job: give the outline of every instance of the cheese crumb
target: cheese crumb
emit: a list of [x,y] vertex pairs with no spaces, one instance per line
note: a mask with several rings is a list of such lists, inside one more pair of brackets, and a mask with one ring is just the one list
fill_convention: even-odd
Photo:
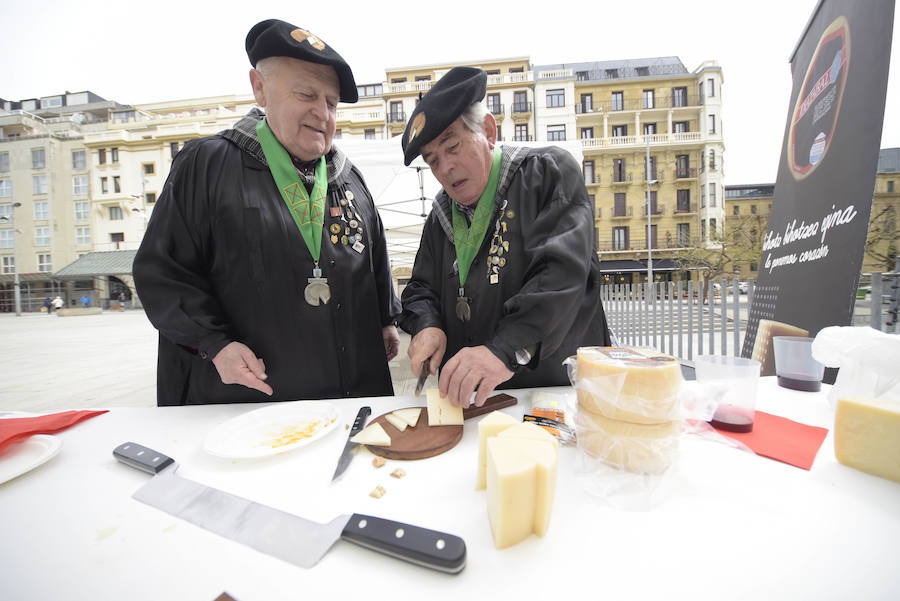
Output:
[[370,494],[371,497],[375,498],[379,498],[383,497],[386,493],[386,490],[381,486],[376,486],[376,487]]
[[406,473],[403,469],[399,468],[396,468],[390,475],[395,478],[399,479],[405,477]]
[[383,457],[377,456],[373,459],[372,463],[375,468],[379,468],[384,466],[386,464],[386,460]]

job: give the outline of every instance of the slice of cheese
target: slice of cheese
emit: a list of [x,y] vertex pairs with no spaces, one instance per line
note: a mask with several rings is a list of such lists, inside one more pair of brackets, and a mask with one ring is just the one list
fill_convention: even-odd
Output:
[[579,410],[575,418],[578,447],[586,453],[616,468],[639,474],[656,474],[664,472],[672,463],[677,452],[682,424],[677,420],[656,424],[636,424],[613,419]]
[[487,439],[495,436],[501,432],[520,423],[520,422],[511,416],[501,411],[493,411],[480,420],[478,425],[479,439],[479,452],[476,490],[483,490],[486,485],[486,443]]
[[551,515],[558,471],[558,455],[556,447],[549,441],[499,436],[487,439],[487,506],[495,547],[501,549],[518,543],[533,533],[542,536],[547,533]]
[[393,412],[393,415],[407,423],[408,427],[415,427],[418,422],[421,412],[420,406],[415,408],[409,408],[397,410]]
[[447,398],[441,397],[439,389],[428,389],[427,393],[428,426],[453,425],[463,425],[463,416],[462,407],[457,406],[453,406]]
[[900,400],[852,398],[838,400],[835,417],[834,435],[835,453],[837,460],[844,465],[900,483]]
[[408,426],[407,422],[392,413],[393,414],[386,414],[385,417],[386,421],[387,421],[401,432],[405,431]]
[[380,446],[390,446],[391,442],[390,436],[387,434],[380,424],[376,423],[372,423],[367,426],[361,431],[351,438],[351,442],[367,445]]

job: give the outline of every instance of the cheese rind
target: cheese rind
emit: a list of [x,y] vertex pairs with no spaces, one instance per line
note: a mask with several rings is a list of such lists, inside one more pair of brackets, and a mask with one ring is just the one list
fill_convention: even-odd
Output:
[[496,548],[501,549],[519,543],[533,533],[543,537],[548,531],[556,485],[558,466],[557,448],[549,441],[522,438],[496,436],[487,440],[487,499],[488,515]]
[[478,425],[479,439],[479,450],[478,469],[476,486],[476,490],[483,490],[486,485],[486,440],[519,423],[515,418],[501,411],[493,411],[480,420]]
[[408,427],[408,423],[404,420],[394,414],[386,414],[385,417],[386,421],[387,421],[398,430],[402,433]]
[[421,407],[416,407],[414,408],[409,408],[396,410],[392,414],[407,423],[408,427],[415,427],[418,422],[421,412]]
[[390,446],[391,442],[390,436],[386,433],[380,424],[376,423],[372,423],[365,428],[350,439],[354,443],[377,446]]
[[852,398],[838,399],[835,417],[834,436],[835,454],[838,461],[847,466],[900,483],[900,400]]
[[439,389],[429,389],[427,392],[427,402],[428,426],[453,425],[463,425],[463,414],[462,407],[458,406],[453,406],[447,398],[441,397]]

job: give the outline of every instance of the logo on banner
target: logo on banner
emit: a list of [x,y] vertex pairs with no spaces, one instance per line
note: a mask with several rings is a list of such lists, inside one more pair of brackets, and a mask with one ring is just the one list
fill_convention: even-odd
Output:
[[850,35],[848,21],[842,16],[834,20],[822,34],[809,65],[795,105],[792,111],[787,149],[790,169],[795,180],[801,180],[809,176],[825,158],[835,130],[848,73],[850,54]]

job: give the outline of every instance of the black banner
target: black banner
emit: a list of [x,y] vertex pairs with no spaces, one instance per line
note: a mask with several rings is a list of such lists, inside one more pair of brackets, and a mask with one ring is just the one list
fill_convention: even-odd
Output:
[[863,257],[874,188],[886,95],[895,0],[820,0],[791,59],[793,86],[772,208],[759,265],[759,277],[741,355],[762,361],[764,375],[774,375],[773,335],[815,336],[824,326],[850,325]]

